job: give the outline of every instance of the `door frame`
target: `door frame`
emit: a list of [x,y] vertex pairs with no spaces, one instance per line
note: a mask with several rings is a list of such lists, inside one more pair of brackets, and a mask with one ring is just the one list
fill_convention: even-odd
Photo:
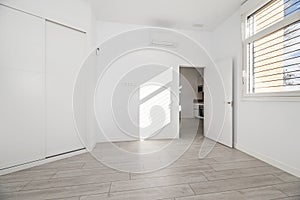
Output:
[[[183,68],[192,68],[196,70],[199,69],[203,69],[203,74],[200,75],[203,77],[203,87],[205,84],[205,73],[206,67],[204,66],[199,66],[183,65],[179,65],[179,80],[178,82],[179,86],[178,84],[179,94],[179,100],[181,96],[181,89],[180,74],[181,76],[180,69]],[[180,112],[179,114],[179,122],[182,119],[181,116]],[[204,94],[203,98],[204,106],[205,104],[205,96]],[[203,127],[203,134],[205,137],[204,129]],[[181,135],[180,130],[179,132],[179,138]],[[181,102],[179,102],[179,106],[181,106]],[[182,108],[181,107],[180,111],[181,113],[182,112]],[[206,118],[204,117],[205,118],[201,120],[203,120]],[[204,124],[203,125],[204,127]]]
[[[232,121],[231,119],[232,125],[232,145],[231,147],[229,146],[227,147],[233,148],[235,148],[235,137],[234,118],[235,108],[234,103],[235,105],[234,94],[234,69],[233,62],[232,58],[226,58],[225,59],[217,60],[219,61],[223,61],[228,60],[230,59],[232,64],[232,104],[231,102],[232,110]],[[203,75],[202,75],[204,80],[204,84],[203,84],[204,86],[206,82],[205,80],[205,76],[207,67],[203,66],[204,67],[199,66],[181,65],[179,67],[179,76],[180,74],[180,68],[186,67],[185,68],[203,69]],[[204,99],[203,97],[204,105],[205,106],[207,99],[207,95],[204,94]],[[209,139],[207,136],[207,133],[204,131],[207,129],[203,128],[204,129],[203,132],[204,137],[208,138]],[[226,146],[226,145],[221,143],[218,141],[217,141],[218,143]],[[204,124],[203,122],[203,127],[206,126],[205,122]],[[179,89],[180,87],[180,79],[179,81]],[[181,119],[180,117],[180,113],[179,115],[179,119]],[[205,117],[204,118],[203,120],[205,120]],[[205,114],[203,115],[205,116]],[[180,132],[179,133],[180,135]]]

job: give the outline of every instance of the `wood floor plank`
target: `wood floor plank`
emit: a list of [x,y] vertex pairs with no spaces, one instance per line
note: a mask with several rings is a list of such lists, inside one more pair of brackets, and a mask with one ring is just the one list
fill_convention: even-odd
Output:
[[216,163],[216,161],[214,159],[210,158],[204,159],[200,159],[196,157],[197,158],[183,159],[179,159],[173,163],[169,166],[167,167],[170,168],[180,167],[189,166],[196,166],[209,164]]
[[[125,199],[132,200],[130,199],[135,200],[144,200],[139,198],[141,197],[137,196],[130,196],[128,199],[125,195],[123,199],[121,198],[123,197],[114,197],[107,194],[99,194],[97,195],[82,196],[80,199],[81,200],[127,200]],[[161,200],[175,200],[175,198],[168,198],[166,199],[158,199]],[[155,200],[154,198],[153,200]]]
[[248,161],[232,162],[223,163],[211,164],[212,168],[217,171],[233,169],[247,168],[258,167],[264,166],[268,166],[267,164],[261,161],[257,160],[252,160]]
[[28,171],[40,171],[45,170],[58,169],[62,170],[67,169],[81,169],[85,164],[85,162],[83,161],[72,162],[68,162],[63,160],[58,160],[60,161],[56,161],[39,166],[38,166],[28,169]]
[[245,168],[238,169],[234,169],[219,171],[206,171],[202,173],[207,177],[208,180],[218,180],[234,178],[238,178],[251,176],[264,175],[273,174],[277,172],[277,173],[282,171],[272,166],[265,166],[261,167]]
[[255,158],[247,155],[242,155],[244,156],[231,156],[215,157],[211,159],[213,159],[218,163],[236,162],[247,161],[256,160]]
[[191,188],[186,184],[182,185],[170,186],[165,187],[147,188],[149,189],[134,190],[123,192],[110,193],[110,198],[108,199],[115,200],[122,200],[126,199],[135,200],[148,200],[165,199],[178,197],[189,196],[194,194]]
[[242,195],[239,192],[235,191],[228,191],[230,192],[215,193],[200,195],[190,196],[188,197],[176,198],[176,200],[216,200],[220,199],[225,200],[242,200],[244,199]]
[[241,190],[239,190],[240,194],[242,195],[244,199],[251,200],[266,200],[282,198],[288,197],[284,193],[277,189],[271,186],[267,186],[265,187],[253,188]]
[[[294,196],[292,197],[280,198],[280,200],[300,200],[300,196]],[[279,200],[278,198],[277,200]]]
[[103,193],[107,193],[109,190],[110,184],[105,183],[107,184],[93,184],[76,186],[68,187],[63,187],[46,189],[38,190],[31,190],[12,193],[6,193],[2,194],[2,198],[6,200],[37,200],[48,199],[63,198],[86,195]]
[[6,182],[0,183],[0,193],[7,193],[20,191],[25,186],[29,183],[31,182],[29,181],[24,181],[20,182],[10,182],[4,183]]
[[286,183],[274,185],[274,187],[278,189],[283,192],[289,196],[299,196],[300,194],[300,182],[289,182],[291,183]]
[[96,174],[98,175],[105,174],[118,173],[120,172],[114,169],[108,168],[93,168],[91,169],[86,169],[68,170],[61,170],[57,172],[53,178],[65,178],[69,177],[84,176],[91,176]]
[[21,191],[28,190],[46,189],[49,188],[62,187],[73,186],[89,184],[102,183],[109,183],[113,181],[129,180],[129,174],[127,173],[115,173],[111,174],[107,174],[97,175],[97,174],[90,176],[78,176],[67,178],[55,178],[48,180],[43,180],[33,181],[26,185]]
[[209,171],[214,170],[208,165],[200,165],[198,166],[187,166],[172,168],[167,168],[157,171],[150,173],[137,174],[133,173],[131,174],[132,179],[148,178],[153,177],[160,177],[173,175],[180,174],[196,173],[200,173],[205,171]]
[[146,188],[155,187],[167,186],[183,184],[188,183],[194,183],[198,182],[207,181],[207,180],[202,174],[198,173],[193,173],[189,174],[184,174],[171,176],[142,179],[131,180],[127,181],[121,181],[113,182],[111,186],[111,192],[116,192],[129,190],[133,190]]
[[227,200],[264,200],[279,199],[284,198],[287,196],[285,194],[274,188],[270,186],[265,187],[255,188],[241,190],[237,191],[231,191],[216,193],[212,193],[200,195],[191,196],[189,197],[178,198],[175,200],[214,200],[218,199]]
[[55,169],[50,169],[52,170],[33,171],[27,170],[23,170],[15,173],[7,174],[9,175],[0,176],[0,183],[20,182],[23,181],[42,180],[49,179],[54,176],[57,172],[59,170]]
[[48,199],[51,200],[80,200],[80,199],[79,195],[78,197],[72,197],[62,198],[56,199],[58,198],[54,199]]
[[233,190],[248,189],[246,188],[265,186],[277,184],[282,183],[282,181],[276,177],[272,175],[263,175],[261,176],[245,177],[241,178],[229,179],[224,180],[210,181],[201,183],[190,184],[193,190],[196,194],[215,193],[216,193]]
[[80,200],[108,200],[109,198],[109,197],[108,193],[105,193],[101,194],[97,194],[89,195],[85,195],[80,197]]
[[288,173],[284,172],[281,171],[281,172],[273,174],[276,176],[280,179],[284,181],[285,182],[300,182],[300,178],[294,176]]

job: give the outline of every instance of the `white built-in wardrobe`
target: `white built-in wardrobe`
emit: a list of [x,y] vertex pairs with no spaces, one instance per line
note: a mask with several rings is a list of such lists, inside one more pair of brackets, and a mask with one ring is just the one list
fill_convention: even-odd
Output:
[[86,50],[86,33],[48,20],[38,16],[33,15],[1,5],[0,6],[0,124],[0,170],[47,158],[53,156],[84,148],[77,134],[73,117],[72,104],[73,87],[75,83],[76,77]]

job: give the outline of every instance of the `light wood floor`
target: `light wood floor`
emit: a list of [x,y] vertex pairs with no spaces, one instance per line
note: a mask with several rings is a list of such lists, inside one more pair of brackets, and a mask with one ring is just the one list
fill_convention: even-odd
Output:
[[[84,200],[99,200],[103,199],[114,200],[154,200],[158,199],[175,200],[226,199],[231,200],[256,199],[260,200],[275,199],[287,199],[291,200],[300,199],[300,179],[293,176],[241,152],[237,150],[228,148],[219,144],[217,144],[205,159],[198,160],[198,155],[199,149],[204,140],[201,134],[197,136],[189,150],[179,159],[174,163],[166,168],[150,173],[130,173],[122,172],[107,167],[100,163],[88,153],[84,154],[36,167],[0,177],[0,199],[40,200],[47,199]],[[122,146],[132,146],[131,142],[126,143],[122,143]],[[188,132],[188,130],[182,132]]]

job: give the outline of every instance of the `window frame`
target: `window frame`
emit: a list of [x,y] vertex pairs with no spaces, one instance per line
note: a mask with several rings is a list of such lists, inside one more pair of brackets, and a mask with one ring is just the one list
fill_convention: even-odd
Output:
[[250,5],[246,3],[242,8],[242,13],[241,17],[242,23],[241,22],[242,36],[242,75],[241,73],[242,79],[242,100],[263,100],[296,101],[300,101],[300,90],[294,91],[273,92],[257,93],[250,93],[248,85],[249,85],[249,71],[250,67],[249,67],[247,62],[248,58],[247,50],[248,44],[252,42],[270,34],[291,24],[300,20],[300,10],[294,13],[280,21],[262,30],[251,36],[247,37],[247,18],[261,8],[273,0],[262,0],[264,1]]

